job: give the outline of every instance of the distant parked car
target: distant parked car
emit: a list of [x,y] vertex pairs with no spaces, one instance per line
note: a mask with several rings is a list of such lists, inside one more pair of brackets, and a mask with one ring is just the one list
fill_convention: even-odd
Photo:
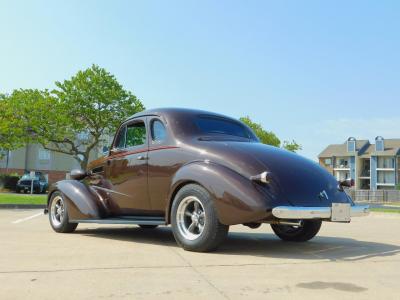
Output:
[[47,191],[48,187],[48,182],[45,176],[40,172],[36,172],[34,178],[32,179],[30,176],[30,174],[24,174],[17,183],[16,188],[16,192],[19,193],[21,192],[30,193],[31,189],[32,180],[33,180],[33,191],[35,193],[44,193]]

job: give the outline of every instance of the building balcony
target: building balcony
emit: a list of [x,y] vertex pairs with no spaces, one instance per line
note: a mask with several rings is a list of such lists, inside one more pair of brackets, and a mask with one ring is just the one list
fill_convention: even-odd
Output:
[[395,171],[395,168],[393,167],[377,167],[376,170],[379,171],[390,171],[388,172],[392,171]]
[[395,186],[395,183],[393,182],[377,182],[377,186]]
[[350,166],[348,165],[334,165],[334,170],[350,170]]
[[370,170],[363,170],[360,175],[359,177],[362,178],[370,178],[371,173]]

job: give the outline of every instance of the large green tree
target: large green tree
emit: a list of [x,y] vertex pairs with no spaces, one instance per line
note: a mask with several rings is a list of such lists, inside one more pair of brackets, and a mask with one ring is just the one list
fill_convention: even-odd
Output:
[[296,142],[293,140],[290,142],[285,140],[282,144],[280,140],[273,132],[264,129],[261,124],[253,122],[250,118],[251,117],[247,116],[239,119],[251,128],[260,140],[262,143],[270,145],[277,147],[281,147],[287,150],[294,152],[301,150],[301,145],[300,145]]
[[90,152],[103,142],[105,137],[113,134],[121,122],[129,116],[144,109],[143,105],[137,97],[123,88],[116,78],[104,69],[94,65],[86,70],[80,71],[69,79],[62,82],[55,82],[56,88],[52,90],[36,90],[26,89],[16,90],[11,94],[0,99],[0,124],[0,137],[7,137],[0,140],[0,148],[7,149],[13,149],[29,142],[39,143],[46,149],[73,156],[79,163],[84,170],[87,166]]

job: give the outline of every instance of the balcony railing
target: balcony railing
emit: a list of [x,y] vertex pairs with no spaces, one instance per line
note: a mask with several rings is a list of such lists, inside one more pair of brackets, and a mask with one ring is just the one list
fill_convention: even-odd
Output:
[[394,165],[379,165],[378,164],[377,169],[387,169],[391,170],[395,168]]
[[369,171],[371,170],[363,170],[360,175],[360,177],[370,177],[371,172]]
[[378,180],[377,185],[383,185],[394,186],[395,184],[396,183],[392,180],[382,180],[384,181],[379,181]]
[[348,164],[336,164],[335,163],[334,168],[339,169],[348,169],[350,168]]

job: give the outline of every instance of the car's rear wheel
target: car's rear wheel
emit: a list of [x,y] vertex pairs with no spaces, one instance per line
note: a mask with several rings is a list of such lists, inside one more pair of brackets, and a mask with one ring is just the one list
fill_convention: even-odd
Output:
[[217,214],[213,201],[209,193],[202,187],[196,184],[188,184],[179,190],[174,200],[171,211],[171,223],[174,236],[178,244],[186,250],[192,251],[205,252],[216,249],[223,241],[226,237],[230,226],[220,223]]
[[158,225],[153,225],[143,224],[139,224],[139,228],[140,227],[144,229],[154,229],[158,227]]
[[49,220],[52,227],[54,231],[61,233],[69,233],[74,231],[78,225],[78,223],[70,223],[68,214],[67,205],[61,193],[59,192],[54,192],[51,197],[49,204]]
[[275,224],[271,224],[272,229],[277,236],[284,241],[303,242],[307,241],[313,238],[319,231],[321,227],[322,221],[320,220],[303,220],[300,226],[285,225]]

